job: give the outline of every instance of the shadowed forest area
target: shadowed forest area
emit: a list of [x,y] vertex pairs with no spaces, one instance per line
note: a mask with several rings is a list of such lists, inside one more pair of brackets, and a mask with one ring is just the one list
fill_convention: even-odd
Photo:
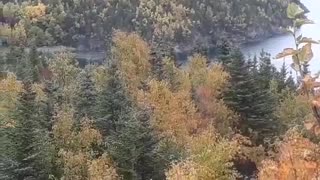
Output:
[[[307,9],[299,0],[40,0],[1,0],[0,9],[0,180],[200,180],[313,180],[320,178],[320,107],[318,74],[312,75],[309,69],[309,62],[314,61],[312,47],[320,41],[301,35],[299,29],[303,26],[314,22],[306,17]],[[240,51],[239,44],[258,41],[284,33],[291,34],[296,46],[280,50],[275,58],[283,62],[282,68],[276,68],[271,62],[273,57],[266,51],[248,58]],[[187,60],[179,60],[179,54],[185,56]]]

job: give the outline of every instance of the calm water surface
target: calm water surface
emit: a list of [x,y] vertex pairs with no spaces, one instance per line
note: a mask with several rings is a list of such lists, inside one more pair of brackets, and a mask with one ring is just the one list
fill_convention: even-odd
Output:
[[[261,42],[248,45],[242,48],[242,50],[246,55],[250,55],[259,54],[262,49],[270,53],[272,57],[274,57],[285,48],[294,47],[294,41],[291,35],[283,35],[281,36],[274,37]],[[302,36],[310,37],[316,40],[320,40],[320,0],[301,0],[307,7],[310,11],[308,18],[314,21],[316,24],[309,25],[305,25],[301,30]],[[314,59],[310,63],[310,69],[312,73],[317,73],[320,69],[320,45],[316,45],[313,47],[314,55]],[[280,67],[282,66],[283,60],[278,60],[272,59],[272,62],[275,66]],[[291,63],[291,59],[286,57],[286,64],[289,66]]]

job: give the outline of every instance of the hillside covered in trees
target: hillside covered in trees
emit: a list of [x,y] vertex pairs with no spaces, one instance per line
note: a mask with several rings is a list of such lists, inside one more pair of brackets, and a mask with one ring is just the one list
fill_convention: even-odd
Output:
[[[312,45],[320,42],[299,34],[300,27],[313,22],[305,17],[306,10],[298,1],[280,0],[138,0],[77,0],[9,1],[3,0],[0,4],[0,40],[1,44],[0,67],[0,180],[203,180],[230,180],[247,179],[270,180],[311,180],[320,178],[320,103],[317,76],[312,76],[308,70],[309,62],[313,59]],[[284,28],[295,40],[296,47],[280,50],[276,58],[280,59],[291,56],[292,62],[290,70],[287,61],[280,70],[272,65],[270,53],[264,51],[253,57],[245,57],[236,44],[270,36]],[[73,53],[75,47],[83,52],[96,51],[106,51],[106,57],[103,62],[80,62]],[[182,66],[172,52],[178,45],[190,48],[190,56]],[[217,53],[214,60],[206,56],[212,46]],[[42,49],[55,46],[56,50],[51,54]],[[296,71],[296,76],[292,76],[291,71]]]

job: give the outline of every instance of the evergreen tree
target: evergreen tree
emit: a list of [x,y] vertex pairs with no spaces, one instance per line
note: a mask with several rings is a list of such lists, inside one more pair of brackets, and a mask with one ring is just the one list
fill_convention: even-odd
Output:
[[39,112],[39,108],[35,101],[35,94],[32,90],[31,84],[26,82],[24,85],[24,90],[20,97],[20,99],[16,108],[12,113],[12,117],[15,121],[14,128],[8,130],[8,138],[13,142],[13,146],[14,152],[12,159],[16,164],[9,173],[17,180],[34,179],[44,180],[48,179],[51,169],[51,157],[50,153],[51,147],[48,135],[48,131],[43,125],[43,116]]
[[231,63],[230,52],[231,54],[232,49],[231,44],[226,40],[222,41],[222,42],[220,46],[218,46],[219,57],[219,61],[222,65],[226,67],[227,66]]
[[273,130],[274,125],[271,118],[273,106],[269,89],[265,89],[265,85],[259,84],[259,80],[255,74],[259,72],[254,62],[250,65],[245,59],[242,53],[238,50],[230,53],[229,57],[231,60],[230,64],[225,67],[229,71],[231,78],[230,86],[228,90],[225,94],[225,100],[228,106],[237,112],[241,117],[240,127],[243,132],[247,135],[252,135],[252,131],[256,132],[261,136],[255,137],[258,141],[265,137],[270,135]]
[[293,92],[297,89],[295,81],[291,74],[291,72],[289,76],[288,75],[287,67],[285,63],[285,61],[282,66],[278,72],[277,70],[273,73],[276,74],[274,78],[276,81],[278,85],[278,93],[282,94],[282,91],[287,90]]
[[262,50],[259,57],[259,74],[254,74],[258,76],[254,76],[257,78],[258,77],[260,81],[259,82],[260,86],[265,89],[269,89],[270,85],[270,82],[274,77],[273,71],[274,67],[271,63],[271,61],[270,54],[269,54]]
[[97,110],[97,125],[100,130],[105,137],[112,130],[116,129],[115,123],[119,118],[120,113],[127,114],[131,111],[127,107],[132,107],[132,102],[128,99],[123,82],[120,77],[120,73],[117,66],[113,63],[109,69],[107,84],[102,91],[98,95],[97,107],[96,112]]
[[40,55],[37,51],[37,50],[35,46],[32,46],[30,50],[28,58],[29,62],[30,70],[30,76],[32,77],[30,77],[33,82],[36,82],[40,80],[40,76],[39,71],[41,61],[40,56]]
[[290,75],[286,80],[286,87],[293,92],[295,92],[297,90],[297,86],[296,82],[291,74]]
[[81,117],[87,116],[87,117],[91,118],[95,117],[95,109],[97,97],[97,93],[95,87],[94,82],[93,82],[91,73],[88,68],[81,73],[80,80],[80,85],[78,93],[79,93],[76,100],[76,108],[77,114]]
[[112,65],[109,70],[109,78],[106,86],[99,95],[98,105],[97,108],[98,116],[97,126],[106,138],[106,150],[117,164],[118,170],[121,175],[123,175],[124,179],[150,179],[155,174],[160,173],[153,169],[154,162],[152,153],[154,150],[154,146],[155,142],[150,128],[148,124],[149,117],[142,113],[144,111],[139,111],[130,97],[116,65]]
[[154,51],[154,47],[151,51],[150,57],[151,57],[150,63],[152,66],[152,70],[153,76],[154,78],[159,80],[163,79],[164,68],[164,64],[162,60],[162,57],[159,57],[159,56],[155,50]]

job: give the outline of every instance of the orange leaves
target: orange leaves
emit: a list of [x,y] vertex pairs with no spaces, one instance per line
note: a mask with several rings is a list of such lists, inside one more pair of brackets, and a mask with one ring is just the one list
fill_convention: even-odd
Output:
[[295,132],[289,132],[287,135],[285,140],[280,146],[278,157],[275,161],[271,160],[268,160],[264,162],[259,174],[259,179],[266,180],[271,178],[281,180],[290,180],[319,179],[320,167],[320,147],[302,136]]

